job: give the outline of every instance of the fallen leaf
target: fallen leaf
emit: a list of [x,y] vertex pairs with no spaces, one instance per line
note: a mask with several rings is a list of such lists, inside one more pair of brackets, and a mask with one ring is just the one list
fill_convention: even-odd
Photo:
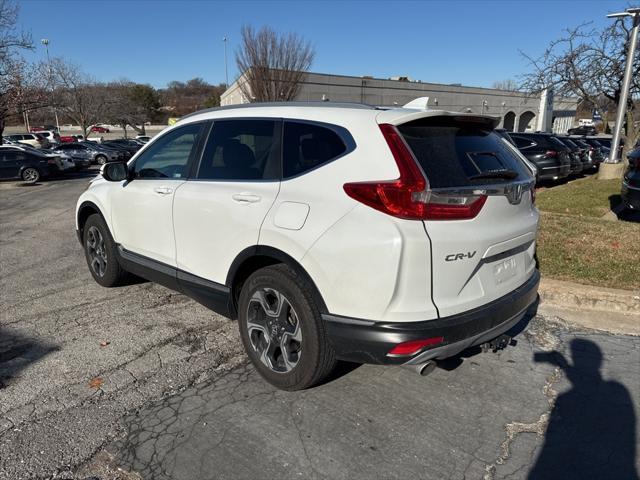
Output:
[[89,383],[89,387],[91,388],[100,389],[103,384],[103,380],[99,377],[94,377]]
[[620,243],[617,241],[615,241],[611,243],[611,246],[614,248],[618,249],[620,247]]
[[105,347],[109,345],[111,343],[108,341],[101,341],[100,344],[101,347]]

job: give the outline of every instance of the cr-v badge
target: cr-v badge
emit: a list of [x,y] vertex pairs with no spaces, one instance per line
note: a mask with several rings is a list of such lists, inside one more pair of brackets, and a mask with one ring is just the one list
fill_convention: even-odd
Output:
[[451,254],[450,254],[445,257],[445,261],[449,261],[448,262],[466,259],[470,259],[474,257],[476,253],[476,251],[471,252]]

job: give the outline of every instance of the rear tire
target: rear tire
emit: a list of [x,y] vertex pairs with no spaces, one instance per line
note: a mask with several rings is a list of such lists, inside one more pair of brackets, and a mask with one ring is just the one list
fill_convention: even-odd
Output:
[[33,167],[26,167],[22,172],[21,177],[24,182],[28,184],[34,184],[39,181],[41,176],[39,171]]
[[268,382],[280,389],[287,390],[300,390],[316,385],[329,375],[336,365],[335,353],[328,339],[320,312],[313,298],[312,288],[290,268],[283,264],[263,268],[253,273],[243,285],[238,304],[239,329],[246,352],[259,374]]
[[98,165],[104,165],[107,161],[107,157],[104,155],[97,155],[95,158]]
[[89,216],[84,225],[83,234],[83,244],[86,258],[89,269],[95,281],[103,287],[112,287],[122,285],[128,279],[129,275],[126,271],[121,268],[117,259],[117,255],[115,243],[103,218],[98,214],[93,214]]

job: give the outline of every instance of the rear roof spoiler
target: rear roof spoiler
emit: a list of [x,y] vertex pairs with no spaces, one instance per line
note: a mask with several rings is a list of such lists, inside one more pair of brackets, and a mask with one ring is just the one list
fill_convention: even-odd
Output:
[[443,110],[437,110],[408,108],[404,107],[381,111],[376,117],[376,121],[380,124],[386,123],[394,125],[399,125],[419,119],[433,117],[459,117],[471,121],[475,118],[484,123],[488,124],[493,128],[498,126],[501,119],[493,116],[462,112],[455,112]]

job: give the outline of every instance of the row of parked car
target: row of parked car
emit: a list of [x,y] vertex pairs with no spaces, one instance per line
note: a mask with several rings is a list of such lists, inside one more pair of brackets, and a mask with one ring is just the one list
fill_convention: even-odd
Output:
[[514,133],[503,130],[497,130],[500,134],[518,148],[528,161],[536,167],[536,178],[538,182],[560,180],[570,176],[596,172],[603,161],[609,156],[610,148],[610,139],[603,138],[570,136],[547,133]]
[[99,165],[112,161],[125,161],[132,157],[150,138],[145,136],[134,139],[117,139],[100,142],[84,139],[80,141],[74,138],[71,142],[50,142],[44,137],[46,142],[34,140],[33,136],[39,135],[30,133],[9,135],[3,138],[0,148],[0,179],[19,179],[28,183],[34,183],[44,178],[63,174],[89,168],[93,164]]

